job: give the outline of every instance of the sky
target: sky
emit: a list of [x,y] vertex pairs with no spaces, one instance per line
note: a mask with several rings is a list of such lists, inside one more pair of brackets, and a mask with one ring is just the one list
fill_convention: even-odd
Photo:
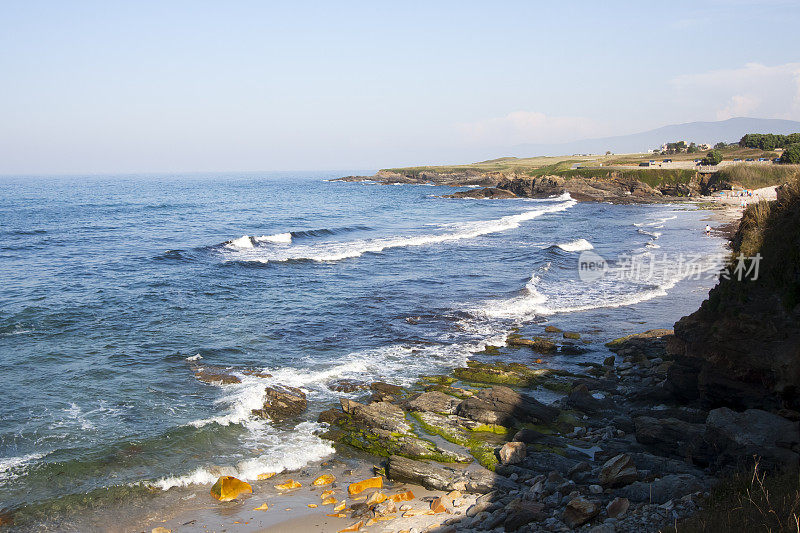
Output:
[[526,2],[414,1],[395,2],[147,1],[74,1],[0,0],[0,174],[35,174],[370,169],[417,164],[466,162],[502,156],[515,144],[559,142],[639,132],[669,124],[743,116],[800,120],[800,1],[754,1],[631,2],[597,1]]

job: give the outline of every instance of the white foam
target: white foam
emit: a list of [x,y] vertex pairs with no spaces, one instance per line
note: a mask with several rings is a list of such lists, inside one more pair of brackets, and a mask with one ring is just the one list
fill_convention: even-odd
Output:
[[226,260],[264,262],[277,262],[295,260],[309,260],[323,262],[337,261],[345,259],[358,257],[366,253],[377,253],[387,249],[429,245],[474,238],[519,227],[522,223],[536,218],[545,214],[563,211],[575,205],[577,201],[570,199],[493,220],[462,223],[457,225],[455,230],[447,233],[430,235],[402,236],[386,238],[323,243],[308,245],[299,245],[277,249],[256,247],[257,248],[237,247],[232,251],[226,252]]
[[264,379],[245,375],[240,375],[241,383],[224,385],[225,394],[214,402],[223,406],[226,412],[222,415],[193,421],[187,424],[196,427],[201,427],[214,423],[225,426],[247,422],[252,418],[252,410],[262,408],[264,403],[265,389]]
[[196,361],[201,359],[203,358],[199,353],[193,356],[186,357],[185,360],[190,361]]
[[254,240],[259,243],[264,242],[269,242],[283,244],[287,244],[292,242],[292,236],[290,232],[286,232],[266,236],[254,237]]
[[247,235],[245,235],[239,238],[234,239],[224,244],[228,247],[236,249],[252,249],[254,246],[253,238]]
[[579,239],[565,243],[556,245],[563,250],[568,252],[583,251],[590,250],[594,248],[590,242],[585,239]]
[[536,316],[575,312],[601,308],[611,308],[632,305],[665,295],[678,283],[689,276],[719,268],[711,257],[706,257],[702,267],[695,271],[682,273],[656,272],[653,277],[653,283],[643,283],[621,282],[611,277],[606,277],[587,283],[580,282],[552,284],[546,293],[540,289],[540,277],[534,274],[528,282],[522,295],[508,299],[489,302],[472,311],[477,316],[498,319],[528,320]]
[[37,460],[46,456],[46,453],[33,453],[17,457],[10,457],[0,458],[0,481],[7,482],[20,476],[26,467]]
[[259,433],[250,437],[261,448],[265,448],[270,451],[259,456],[241,461],[233,465],[218,467],[201,467],[186,475],[165,477],[152,484],[165,491],[172,487],[196,484],[209,484],[215,482],[220,475],[231,475],[244,480],[255,480],[259,474],[269,472],[279,473],[288,470],[296,470],[313,461],[320,460],[334,453],[335,449],[329,442],[318,437],[314,433],[323,428],[320,424],[311,422],[299,423],[291,432],[279,431],[265,424]]

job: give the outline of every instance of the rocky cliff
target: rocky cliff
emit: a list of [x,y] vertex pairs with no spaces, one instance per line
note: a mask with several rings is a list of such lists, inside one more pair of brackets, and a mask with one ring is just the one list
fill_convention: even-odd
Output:
[[[667,388],[684,401],[700,403],[706,407],[725,406],[742,409],[755,408],[774,410],[785,409],[789,416],[800,417],[800,348],[800,184],[796,182],[781,186],[777,201],[770,203],[762,202],[747,209],[732,243],[733,252],[729,267],[732,275],[727,279],[722,278],[698,311],[678,321],[675,326],[675,335],[668,341],[668,352],[676,359],[666,382]],[[752,278],[755,273],[753,262],[745,261],[741,279],[736,269],[740,254],[747,257],[759,255],[757,280]]]
[[[388,184],[400,183],[417,184],[431,184],[449,186],[483,186],[482,190],[456,193],[449,196],[455,198],[479,198],[544,197],[568,193],[577,201],[608,201],[618,203],[673,201],[677,198],[704,194],[731,186],[719,181],[716,176],[705,176],[695,175],[691,178],[683,177],[684,181],[675,181],[673,175],[660,175],[656,169],[646,175],[636,171],[621,171],[606,169],[590,169],[559,174],[532,176],[523,172],[495,172],[466,169],[443,171],[420,169],[408,169],[404,172],[381,170],[373,176],[349,176],[339,179],[343,181],[359,181],[370,180]],[[642,180],[650,178],[652,185]]]

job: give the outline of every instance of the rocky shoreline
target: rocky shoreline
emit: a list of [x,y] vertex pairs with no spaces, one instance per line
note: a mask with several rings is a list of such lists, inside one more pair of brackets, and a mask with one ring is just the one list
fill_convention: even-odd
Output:
[[[675,377],[674,331],[654,330],[607,342],[608,356],[601,363],[581,363],[584,373],[551,369],[546,362],[550,354],[577,354],[583,350],[582,334],[545,325],[536,336],[509,335],[505,346],[488,346],[466,365],[446,375],[423,376],[412,387],[350,381],[333,384],[343,392],[362,394],[360,402],[343,396],[339,406],[320,413],[319,420],[329,427],[321,436],[335,442],[341,458],[363,451],[360,470],[347,468],[335,459],[293,474],[263,475],[270,488],[257,490],[270,506],[283,506],[289,492],[295,500],[316,502],[315,492],[324,488],[314,514],[273,525],[271,532],[295,527],[326,531],[403,531],[410,532],[500,531],[507,532],[570,531],[615,532],[660,531],[702,509],[711,488],[723,477],[756,455],[766,467],[797,464],[800,448],[798,421],[753,408],[740,414],[726,407],[711,409],[686,404],[671,393]],[[262,413],[278,421],[299,416],[305,410],[305,397],[300,389],[269,387]],[[550,405],[537,401],[533,392],[545,389],[562,396]],[[331,481],[319,487],[311,480],[322,476]],[[369,490],[351,489],[365,482]]]
[[718,179],[717,175],[696,175],[687,183],[662,183],[655,187],[641,181],[629,173],[618,171],[611,171],[602,176],[594,176],[589,172],[584,176],[570,176],[550,175],[532,176],[514,173],[482,172],[475,170],[446,173],[427,171],[405,174],[382,170],[371,176],[346,176],[333,181],[358,182],[367,181],[385,184],[420,184],[459,187],[482,187],[443,196],[447,198],[501,199],[522,197],[527,198],[542,198],[569,193],[576,201],[594,201],[620,203],[648,203],[673,202],[709,194],[718,190],[730,189],[731,185]]

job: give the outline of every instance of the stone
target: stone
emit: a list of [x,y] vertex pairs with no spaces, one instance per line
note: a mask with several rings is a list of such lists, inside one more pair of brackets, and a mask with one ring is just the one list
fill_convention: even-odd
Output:
[[171,533],[171,530],[164,527],[156,527],[151,530],[151,533]]
[[602,486],[595,484],[591,484],[593,485],[589,485],[588,489],[591,494],[600,494],[604,491]]
[[269,507],[267,503],[262,503],[260,506],[253,509],[255,511],[265,511],[269,510]]
[[443,513],[448,511],[446,506],[441,497],[437,497],[432,500],[430,504],[430,508],[433,513]]
[[262,408],[252,410],[253,414],[260,417],[270,419],[274,421],[279,421],[298,416],[306,410],[307,406],[307,401],[305,393],[298,388],[276,385],[277,386],[265,388],[266,393],[265,400]]
[[352,496],[359,494],[365,490],[372,488],[379,489],[383,488],[383,481],[382,477],[378,476],[376,477],[370,478],[357,482],[350,484],[348,488],[348,493]]
[[279,490],[292,490],[302,487],[301,483],[298,482],[290,478],[285,482],[281,484],[275,484],[275,488]]
[[261,481],[266,480],[276,475],[274,472],[270,472],[266,473],[262,473],[257,475],[257,480]]
[[474,397],[468,398],[461,402],[455,412],[460,416],[486,424],[511,425],[514,421],[527,422],[537,421],[542,422],[551,422],[560,414],[558,409],[541,403],[531,397],[523,395],[505,386],[494,386],[490,388],[480,390]]
[[542,337],[535,337],[531,339],[523,338],[519,336],[509,336],[507,343],[508,346],[517,347],[528,347],[539,353],[546,354],[555,352],[557,348],[556,344],[550,340]]
[[390,384],[383,382],[374,382],[368,387],[373,391],[372,400],[375,401],[380,401],[393,402],[399,400],[404,396],[405,392],[403,388],[399,386]]
[[600,504],[586,499],[582,497],[578,497],[571,500],[567,505],[562,515],[562,519],[567,526],[574,529],[586,523],[600,513]]
[[537,502],[524,501],[518,499],[513,501],[506,506],[507,517],[503,525],[506,532],[512,532],[527,524],[543,520],[546,516],[544,512],[545,508],[544,504]]
[[555,326],[549,325],[545,327],[545,332],[550,333],[560,333],[563,331]]
[[515,198],[517,197],[513,192],[492,187],[486,187],[488,188],[472,189],[465,191],[459,191],[449,195],[443,196],[443,198],[460,198],[483,199],[504,199]]
[[611,518],[617,518],[625,515],[630,505],[630,501],[626,498],[616,497],[612,501],[608,503],[606,507],[606,511],[607,515]]
[[397,512],[397,507],[395,503],[392,499],[388,499],[374,506],[373,512],[377,516],[375,517],[386,516]]
[[398,502],[409,501],[414,499],[415,497],[414,493],[409,490],[404,492],[394,494],[388,497],[393,501]]
[[645,416],[641,416],[634,419],[635,428],[637,441],[663,453],[686,457],[690,457],[695,451],[701,447],[702,440],[706,427],[702,424],[695,424],[674,418],[657,419]]
[[360,531],[363,526],[364,526],[364,522],[363,521],[359,521],[351,525],[340,530],[339,531],[338,533],[348,533]]
[[575,340],[579,340],[582,336],[578,333],[576,332],[564,332],[563,334],[563,338],[568,339]]
[[601,469],[599,478],[600,484],[606,487],[617,487],[629,484],[637,480],[638,474],[635,464],[631,456],[627,454],[620,454],[605,462]]
[[315,486],[322,486],[332,484],[336,479],[334,475],[330,474],[322,474],[311,483]]
[[511,490],[518,486],[504,477],[482,468],[468,471],[458,470],[435,463],[415,460],[393,454],[388,460],[386,469],[388,477],[394,481],[405,482],[423,486],[428,489],[448,491],[457,490],[464,492],[485,494],[499,488]]
[[635,502],[648,502],[657,504],[661,504],[671,499],[678,498],[691,493],[705,490],[707,486],[698,478],[689,474],[672,474],[650,482],[646,482],[638,481],[619,490],[619,494]]
[[571,391],[567,398],[567,405],[578,410],[588,414],[594,414],[606,409],[610,409],[612,405],[608,399],[598,399],[593,397],[585,385],[580,385]]
[[383,502],[387,500],[387,496],[383,492],[379,491],[374,491],[368,495],[365,501],[366,506],[370,506],[375,505]]
[[446,414],[454,414],[457,406],[461,401],[456,398],[438,391],[432,391],[428,392],[424,392],[408,403],[409,409],[415,411],[432,412]]
[[532,444],[547,438],[547,434],[531,429],[522,429],[515,434],[512,440],[518,442],[522,442],[526,444]]
[[225,385],[241,383],[241,378],[231,374],[224,368],[207,365],[200,366],[194,367],[194,375],[197,380],[208,384],[221,385]]
[[706,433],[704,437],[711,449],[709,451],[717,464],[733,463],[742,458],[749,459],[756,455],[765,466],[787,467],[798,466],[798,455],[794,450],[800,449],[800,424],[777,415],[759,409],[749,409],[739,413],[724,407],[710,411],[706,423]]
[[222,502],[229,501],[236,499],[243,494],[252,494],[252,489],[251,485],[232,476],[221,476],[212,487],[210,492],[213,497]]
[[616,359],[614,355],[608,356],[610,357],[605,358],[603,362],[603,366],[612,367],[614,366],[615,362]]
[[526,456],[526,444],[523,442],[507,442],[500,448],[499,455],[501,462],[506,465],[513,464],[517,464],[522,462]]

